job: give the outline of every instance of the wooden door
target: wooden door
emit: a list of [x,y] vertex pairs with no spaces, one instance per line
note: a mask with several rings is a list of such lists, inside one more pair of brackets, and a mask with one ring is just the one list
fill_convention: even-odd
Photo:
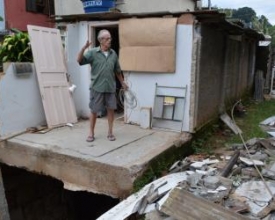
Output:
[[69,90],[69,83],[67,79],[67,69],[65,63],[64,53],[59,30],[57,29],[28,25],[27,27],[29,33],[33,56],[38,79],[39,86],[48,127],[54,127],[66,124],[67,123],[73,123],[77,122],[76,112],[72,96]]

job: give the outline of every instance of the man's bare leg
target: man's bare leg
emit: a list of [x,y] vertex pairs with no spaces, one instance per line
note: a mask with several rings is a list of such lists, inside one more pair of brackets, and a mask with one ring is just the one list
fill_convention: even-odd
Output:
[[108,135],[108,139],[112,141],[116,139],[115,138],[113,134],[113,130],[114,116],[114,109],[107,109],[108,127],[109,125]]
[[94,133],[96,122],[97,117],[97,113],[91,113],[90,118],[90,131],[89,136],[94,137]]

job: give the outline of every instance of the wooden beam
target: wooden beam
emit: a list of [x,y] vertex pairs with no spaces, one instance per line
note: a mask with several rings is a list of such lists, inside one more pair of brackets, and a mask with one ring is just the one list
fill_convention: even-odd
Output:
[[218,205],[205,199],[197,197],[187,191],[183,189],[178,188],[174,188],[167,199],[160,208],[160,211],[178,220],[196,220],[200,219],[207,220],[248,220],[249,218],[233,212],[220,205]]

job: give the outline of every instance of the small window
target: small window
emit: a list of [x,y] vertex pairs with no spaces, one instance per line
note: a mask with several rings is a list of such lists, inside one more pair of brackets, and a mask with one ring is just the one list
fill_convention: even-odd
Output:
[[31,12],[37,12],[36,1],[32,0],[26,0],[26,11]]
[[54,1],[52,0],[26,0],[26,11],[29,12],[39,13],[47,15],[53,15],[54,13]]

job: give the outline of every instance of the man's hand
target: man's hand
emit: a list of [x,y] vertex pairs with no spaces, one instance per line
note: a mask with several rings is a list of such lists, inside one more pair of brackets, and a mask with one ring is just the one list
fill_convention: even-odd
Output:
[[85,50],[91,46],[92,44],[92,42],[89,42],[87,39],[86,43],[83,48]]
[[87,40],[85,45],[84,46],[80,51],[78,54],[77,61],[79,63],[80,63],[83,57],[84,51],[93,44]]
[[121,84],[124,90],[127,90],[129,88],[127,84],[123,81]]

